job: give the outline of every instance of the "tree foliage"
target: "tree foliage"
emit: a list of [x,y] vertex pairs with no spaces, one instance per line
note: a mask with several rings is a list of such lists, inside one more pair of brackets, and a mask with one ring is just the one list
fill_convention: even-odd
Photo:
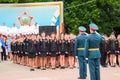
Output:
[[[99,27],[99,32],[101,33],[105,33],[109,34],[110,32],[114,30],[115,27],[120,27],[120,0],[62,0],[64,3],[64,15],[65,31],[68,33],[72,33],[77,34],[78,32],[78,27],[82,25],[83,26],[84,26],[88,29],[89,24],[92,22],[96,23]],[[22,3],[37,2],[41,2],[62,1],[60,0],[0,0],[0,3]]]

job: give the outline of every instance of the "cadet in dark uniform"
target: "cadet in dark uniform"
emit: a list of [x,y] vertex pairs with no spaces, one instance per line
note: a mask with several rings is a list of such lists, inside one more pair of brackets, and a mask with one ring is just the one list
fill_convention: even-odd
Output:
[[80,34],[76,37],[75,46],[75,54],[78,58],[79,66],[80,67],[79,71],[79,75],[78,79],[86,79],[87,75],[87,70],[86,61],[85,57],[86,59],[84,51],[85,44],[85,41],[87,37],[85,33],[86,29],[84,26],[80,26],[79,28],[79,32]]
[[107,38],[108,38],[106,34],[104,34],[103,37],[105,38],[105,42],[101,42],[100,45],[101,58],[101,63],[102,67],[107,67],[107,63],[106,62],[108,54],[107,53],[109,49],[108,47],[108,43]]
[[25,55],[24,44],[23,39],[24,41],[24,36],[22,34],[21,39],[21,47],[22,51],[21,49],[22,56],[21,63],[22,65],[26,65],[24,63],[25,59],[24,61]]
[[41,63],[41,68],[42,70],[46,70],[46,66],[47,58],[46,59],[47,55],[47,39],[45,37],[46,35],[44,31],[41,35],[42,36],[41,43],[41,47],[40,45],[41,49],[40,47],[41,51],[40,49],[41,53],[40,51],[41,61],[40,59]]
[[24,55],[25,59],[24,57],[25,62],[24,60],[25,65],[29,65],[28,55],[29,51],[29,40],[27,35],[23,41],[24,45]]
[[60,63],[61,69],[64,69],[65,67],[65,58],[66,46],[65,48],[66,45],[64,37],[64,34],[62,32],[61,37],[59,41],[59,49],[60,53],[59,51],[60,55]]
[[98,30],[98,26],[96,24],[92,23],[89,25],[90,29],[90,33],[91,33],[88,37],[85,43],[85,50],[86,56],[88,59],[90,74],[90,80],[100,80],[100,58],[101,56],[99,48],[100,47],[100,43],[104,41],[105,41],[103,37],[95,31]]
[[18,51],[17,49],[18,53],[18,63],[21,64],[21,62],[23,54],[23,44],[21,40],[21,38],[18,39],[17,47]]
[[25,36],[23,36],[25,35],[21,36],[22,48],[22,59],[21,64],[25,66],[26,64],[26,52],[25,54],[26,50],[24,40],[25,40]]
[[72,33],[71,35],[70,33],[68,41],[68,50],[69,62],[69,66],[71,70],[74,66],[74,56],[75,56],[74,52],[74,48],[75,40]]
[[17,36],[16,39],[16,43],[15,41],[16,45],[16,63],[19,64],[19,57],[20,55],[19,50],[20,46],[19,45],[20,41],[18,40],[20,40],[20,36]]
[[37,35],[36,40],[37,40],[36,49],[37,53],[36,58],[36,66],[39,70],[41,65],[40,64],[40,57],[41,59],[40,52],[41,49],[40,48],[41,43],[41,39],[40,35]]
[[55,69],[56,67],[56,62],[57,50],[58,49],[57,46],[58,44],[56,39],[55,38],[55,34],[53,33],[51,34],[50,47],[50,51],[51,61],[51,65],[52,69]]
[[56,62],[56,68],[60,67],[60,55],[59,50],[60,52],[59,41],[59,37],[60,36],[56,35],[57,45],[57,49]]
[[34,41],[34,35],[32,33],[31,38],[29,41],[29,45],[28,43],[29,47],[28,45],[29,49],[29,51],[28,55],[29,61],[30,65],[29,63],[31,69],[30,70],[30,71],[34,71],[34,63],[36,55],[36,51],[35,46],[36,43]]
[[68,51],[69,47],[68,42],[69,37],[68,34],[65,34],[65,66],[67,69],[69,65],[69,61],[68,56],[69,56]]
[[116,51],[115,53],[116,47],[116,38],[114,32],[112,32],[110,36],[108,44],[109,44],[109,49],[110,59],[110,63],[111,67],[115,67],[116,59]]
[[47,54],[46,59],[46,68],[50,68],[51,67],[50,63],[51,65],[51,61],[50,50],[50,42],[51,38],[48,34],[46,37],[47,41],[47,45],[46,50]]
[[18,49],[17,45],[18,41],[18,37],[16,36],[14,44],[15,46],[14,57],[14,61],[12,62],[17,63],[18,61]]
[[41,65],[41,46],[42,40],[40,35],[38,35],[37,38],[37,46],[38,58],[38,69],[40,69]]
[[120,68],[120,33],[117,38],[116,51],[116,52],[118,56],[118,65]]
[[34,67],[37,68],[38,66],[37,59],[38,61],[38,55],[37,46],[38,42],[37,39],[37,35],[34,34],[34,51],[35,55],[34,62]]
[[16,48],[15,39],[13,37],[13,40],[11,44],[11,49],[13,57],[13,63],[15,63],[15,58]]

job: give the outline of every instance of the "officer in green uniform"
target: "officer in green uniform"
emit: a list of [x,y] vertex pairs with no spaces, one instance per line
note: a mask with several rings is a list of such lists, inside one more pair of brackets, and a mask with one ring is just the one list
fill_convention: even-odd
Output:
[[79,66],[79,75],[78,79],[86,79],[87,74],[85,73],[87,73],[86,62],[86,57],[84,52],[85,42],[85,41],[87,37],[85,33],[86,29],[84,26],[80,26],[79,28],[79,32],[80,34],[76,37],[75,46],[75,54],[78,58]]
[[85,50],[86,56],[88,59],[90,74],[90,79],[93,80],[100,80],[100,58],[101,56],[99,48],[100,46],[100,42],[104,41],[104,39],[100,34],[96,32],[98,30],[98,26],[96,24],[92,23],[90,24],[89,25],[90,29],[90,33],[85,42]]

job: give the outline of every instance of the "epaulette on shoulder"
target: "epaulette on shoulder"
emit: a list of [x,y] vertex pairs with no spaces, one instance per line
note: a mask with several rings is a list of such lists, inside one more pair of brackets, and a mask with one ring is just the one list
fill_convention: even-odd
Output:
[[87,36],[91,35],[89,34],[85,35]]
[[76,37],[77,38],[79,35],[76,36]]
[[77,39],[80,35],[77,35],[79,36],[76,36]]
[[95,33],[101,36],[101,34],[100,34],[97,32]]

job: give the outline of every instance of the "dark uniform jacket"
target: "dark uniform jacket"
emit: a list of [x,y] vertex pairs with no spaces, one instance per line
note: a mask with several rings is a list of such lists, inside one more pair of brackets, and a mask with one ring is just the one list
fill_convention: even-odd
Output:
[[16,44],[12,42],[11,45],[11,51],[14,52],[16,51]]
[[40,50],[41,49],[40,51],[43,52],[47,52],[47,46],[48,44],[47,39],[42,39],[41,42]]
[[15,46],[15,52],[19,51],[18,50],[17,42],[18,44],[17,40],[14,44]]
[[74,48],[75,40],[74,39],[70,39],[72,40],[68,41],[68,52],[74,52]]
[[50,51],[53,52],[57,52],[58,50],[58,42],[55,38],[54,41],[52,38],[50,41]]
[[101,42],[100,45],[100,52],[103,53],[107,53],[109,50],[108,42],[106,40],[105,42]]
[[29,52],[29,48],[28,50],[29,44],[29,39],[25,38],[27,39],[24,39],[23,44],[24,42],[24,52]]
[[37,42],[36,47],[37,45],[37,52],[41,52],[41,40],[40,38]]
[[28,47],[29,53],[36,53],[36,49],[34,40],[29,40]]
[[17,45],[17,51],[22,52],[23,52],[23,43],[22,42],[18,42]]
[[60,52],[64,52],[68,51],[68,41],[64,39],[61,39],[59,42],[59,50]]
[[115,50],[116,44],[116,40],[110,39],[108,43],[109,49],[110,51]]
[[[116,53],[119,54],[120,54],[120,53],[120,45],[117,39],[116,44]],[[118,50],[119,52],[119,53],[117,52]]]

